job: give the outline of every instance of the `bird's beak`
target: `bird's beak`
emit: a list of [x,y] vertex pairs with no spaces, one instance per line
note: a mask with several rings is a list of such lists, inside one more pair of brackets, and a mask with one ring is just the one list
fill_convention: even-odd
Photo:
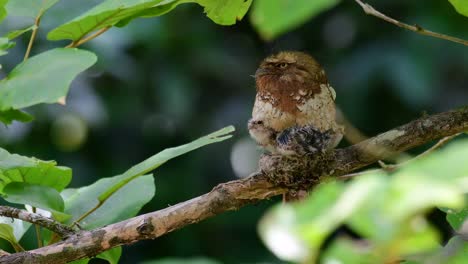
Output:
[[255,73],[254,77],[256,78],[263,75],[267,74],[270,72],[266,69],[262,68],[258,68],[256,72]]

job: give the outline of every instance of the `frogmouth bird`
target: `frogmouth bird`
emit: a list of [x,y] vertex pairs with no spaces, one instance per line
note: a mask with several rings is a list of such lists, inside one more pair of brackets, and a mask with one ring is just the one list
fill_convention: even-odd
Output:
[[283,51],[268,57],[262,61],[255,74],[256,88],[257,92],[253,109],[252,118],[248,123],[248,129],[250,134],[257,143],[272,154],[289,155],[307,155],[325,151],[334,148],[341,141],[343,134],[343,127],[338,124],[335,119],[335,92],[328,82],[325,72],[316,60],[306,53],[294,51]]

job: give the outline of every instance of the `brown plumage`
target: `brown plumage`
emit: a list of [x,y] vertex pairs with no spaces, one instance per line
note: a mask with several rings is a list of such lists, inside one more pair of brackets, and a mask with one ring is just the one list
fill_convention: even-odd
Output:
[[[268,57],[262,62],[256,72],[255,76],[257,93],[251,119],[248,124],[249,133],[256,141],[260,145],[273,154],[288,155],[308,155],[336,147],[343,135],[343,127],[337,124],[335,120],[335,92],[329,84],[324,71],[317,61],[307,54],[294,51],[285,51]],[[282,197],[284,201],[301,200],[307,196],[307,192],[303,190],[291,190]]]
[[259,144],[270,152],[277,154],[290,155],[303,155],[334,148],[342,138],[343,128],[336,123],[335,118],[334,90],[329,84],[324,71],[317,61],[307,54],[294,51],[285,51],[267,57],[260,65],[255,75],[257,92],[251,120],[248,126],[250,134]]

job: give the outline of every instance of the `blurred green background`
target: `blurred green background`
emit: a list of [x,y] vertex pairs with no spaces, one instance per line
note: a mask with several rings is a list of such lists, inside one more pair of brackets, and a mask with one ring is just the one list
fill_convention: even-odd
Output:
[[[466,105],[468,101],[468,49],[461,45],[408,32],[366,14],[354,1],[342,1],[335,7],[309,20],[305,24],[270,42],[263,41],[249,22],[249,12],[239,24],[227,27],[216,25],[203,14],[203,8],[193,4],[180,6],[168,14],[158,18],[134,20],[125,28],[114,28],[82,47],[98,54],[99,62],[73,82],[66,105],[43,105],[26,109],[36,117],[36,121],[28,124],[16,123],[8,127],[0,127],[0,142],[2,147],[13,153],[41,158],[57,160],[59,164],[73,168],[73,181],[70,187],[78,187],[90,184],[100,178],[116,175],[164,148],[182,144],[232,123],[237,129],[233,139],[206,147],[171,161],[156,171],[156,196],[141,213],[157,210],[205,193],[217,184],[245,176],[255,169],[256,159],[260,153],[248,136],[246,123],[250,116],[255,94],[254,73],[258,64],[265,56],[280,50],[301,50],[312,54],[326,69],[330,82],[337,92],[337,104],[352,123],[366,135],[374,135],[419,117],[424,113],[435,113]],[[257,221],[266,209],[277,201],[271,200],[192,225],[155,240],[141,242],[124,247],[121,263],[135,263],[156,258],[205,256],[226,263],[280,263],[260,242],[257,233]],[[392,17],[439,32],[468,39],[466,28],[468,18],[459,15],[447,1],[385,1],[371,1],[375,8]],[[101,1],[61,1],[44,16],[32,55],[67,43],[45,41],[46,32],[75,17]],[[6,56],[1,57],[0,79],[22,60],[29,37],[27,33]],[[31,20],[19,17],[9,17],[0,27],[0,34],[32,24]],[[435,212],[432,218],[443,230],[444,216]],[[30,249],[36,245],[30,240]]]

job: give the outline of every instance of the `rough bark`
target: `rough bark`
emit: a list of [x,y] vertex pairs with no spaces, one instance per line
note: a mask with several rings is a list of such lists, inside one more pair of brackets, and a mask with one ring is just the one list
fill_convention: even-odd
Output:
[[206,194],[161,210],[138,216],[127,220],[90,231],[82,231],[71,236],[65,240],[45,247],[0,257],[0,263],[64,263],[83,258],[92,256],[116,246],[130,244],[140,240],[156,238],[178,229],[224,212],[238,209],[242,207],[283,193],[289,190],[309,188],[319,182],[324,177],[334,177],[343,175],[395,154],[426,143],[436,139],[468,130],[468,107],[457,110],[424,117],[374,137],[352,146],[309,157],[301,157],[263,156],[259,163],[259,171],[247,178],[221,184],[217,186],[210,192]]
[[35,213],[28,212],[28,211],[6,206],[0,206],[0,216],[10,217],[18,219],[34,224],[44,227],[52,231],[57,234],[61,237],[65,238],[75,233],[76,232],[74,229],[64,225],[50,218],[42,216],[42,215]]

